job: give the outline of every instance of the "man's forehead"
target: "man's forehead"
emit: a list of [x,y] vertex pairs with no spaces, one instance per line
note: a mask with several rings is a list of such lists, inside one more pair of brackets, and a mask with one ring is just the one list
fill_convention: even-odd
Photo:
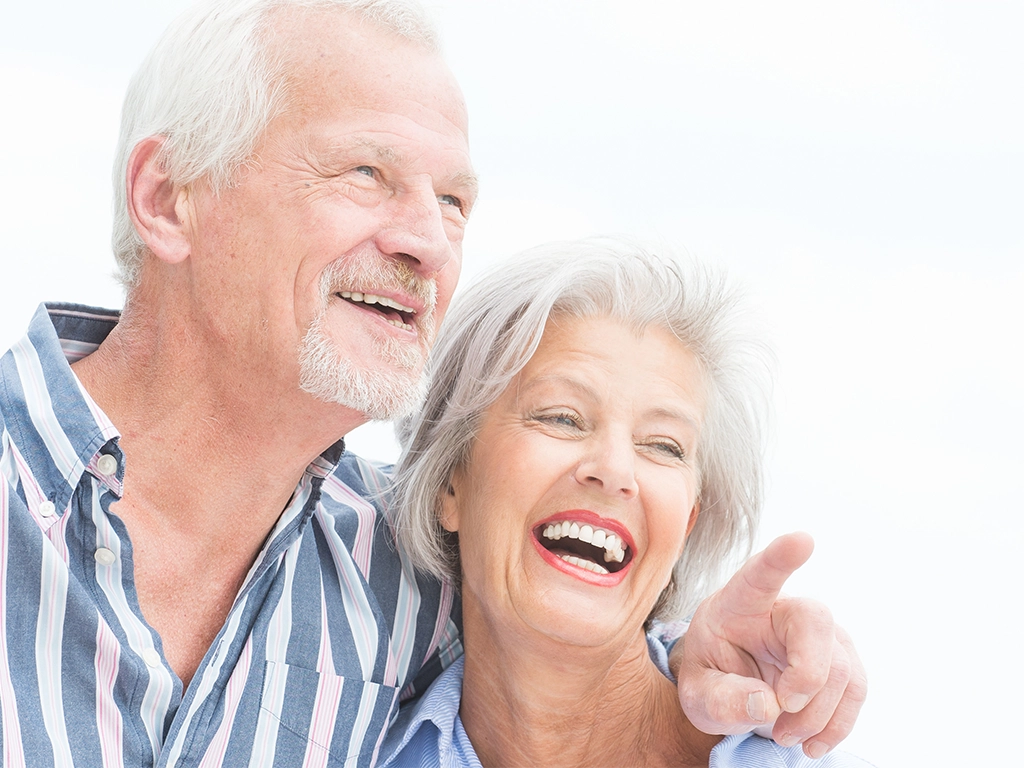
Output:
[[468,134],[468,116],[460,87],[438,51],[415,40],[411,40],[351,13],[318,9],[319,16],[297,15],[290,8],[288,15],[279,14],[281,25],[271,25],[267,50],[281,74],[281,81],[291,110],[316,112],[321,110],[354,107],[388,109],[404,102],[418,104],[441,115],[464,134]]
[[[386,77],[388,70],[417,67],[430,60],[443,63],[439,50],[432,45],[400,34],[354,12],[334,7],[317,7],[288,6],[275,9],[268,14],[263,32],[266,37],[267,52],[276,65],[282,69],[289,88],[299,85],[310,88],[320,84],[331,87],[321,79],[343,73],[348,80],[358,75],[368,75],[379,72]],[[400,88],[401,80],[391,84]]]

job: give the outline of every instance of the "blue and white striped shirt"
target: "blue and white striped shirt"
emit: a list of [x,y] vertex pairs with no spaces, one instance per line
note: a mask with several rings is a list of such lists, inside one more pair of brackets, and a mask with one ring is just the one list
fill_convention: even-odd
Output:
[[339,442],[309,466],[249,573],[222,628],[186,691],[162,654],[161,641],[142,616],[133,582],[132,546],[123,524],[109,506],[120,498],[124,467],[118,432],[80,384],[68,364],[92,352],[117,322],[117,313],[74,305],[55,305],[36,312],[26,336],[0,359],[0,752],[6,768],[60,766],[359,766],[373,764],[402,690],[421,689],[461,653],[449,588],[416,574],[394,543],[379,492],[388,479],[380,469],[348,453]]

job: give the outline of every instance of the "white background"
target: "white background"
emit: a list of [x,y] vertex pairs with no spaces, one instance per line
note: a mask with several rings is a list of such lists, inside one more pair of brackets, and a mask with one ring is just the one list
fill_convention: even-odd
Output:
[[[451,64],[464,87],[471,114],[471,140],[484,191],[466,245],[466,277],[491,260],[544,240],[614,231],[659,237],[728,267],[758,306],[779,358],[776,413],[763,541],[784,530],[805,529],[816,535],[818,552],[790,586],[825,600],[854,635],[871,674],[872,694],[847,748],[883,766],[1001,765],[1010,734],[1020,734],[1022,677],[1019,629],[1024,462],[1023,267],[1023,8],[1016,2],[904,2],[572,0],[501,2],[450,0],[437,6]],[[111,165],[121,97],[131,72],[168,21],[185,5],[181,0],[53,0],[0,12],[0,347],[14,342],[43,298],[118,306],[108,245]],[[386,430],[371,428],[351,440],[360,451],[386,459],[392,451]]]

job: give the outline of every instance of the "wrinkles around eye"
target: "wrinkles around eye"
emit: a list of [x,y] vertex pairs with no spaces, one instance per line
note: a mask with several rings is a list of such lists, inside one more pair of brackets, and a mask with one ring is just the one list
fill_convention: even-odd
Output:
[[546,414],[534,416],[533,419],[544,424],[550,425],[564,430],[579,431],[584,427],[582,418],[576,414],[567,412]]

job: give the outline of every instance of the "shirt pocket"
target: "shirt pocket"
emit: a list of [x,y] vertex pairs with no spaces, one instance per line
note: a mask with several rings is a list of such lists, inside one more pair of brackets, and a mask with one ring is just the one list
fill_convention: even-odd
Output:
[[267,765],[324,766],[368,766],[372,764],[374,752],[397,704],[398,689],[392,686],[321,672],[279,662],[266,661],[253,756],[259,764],[261,753]]

